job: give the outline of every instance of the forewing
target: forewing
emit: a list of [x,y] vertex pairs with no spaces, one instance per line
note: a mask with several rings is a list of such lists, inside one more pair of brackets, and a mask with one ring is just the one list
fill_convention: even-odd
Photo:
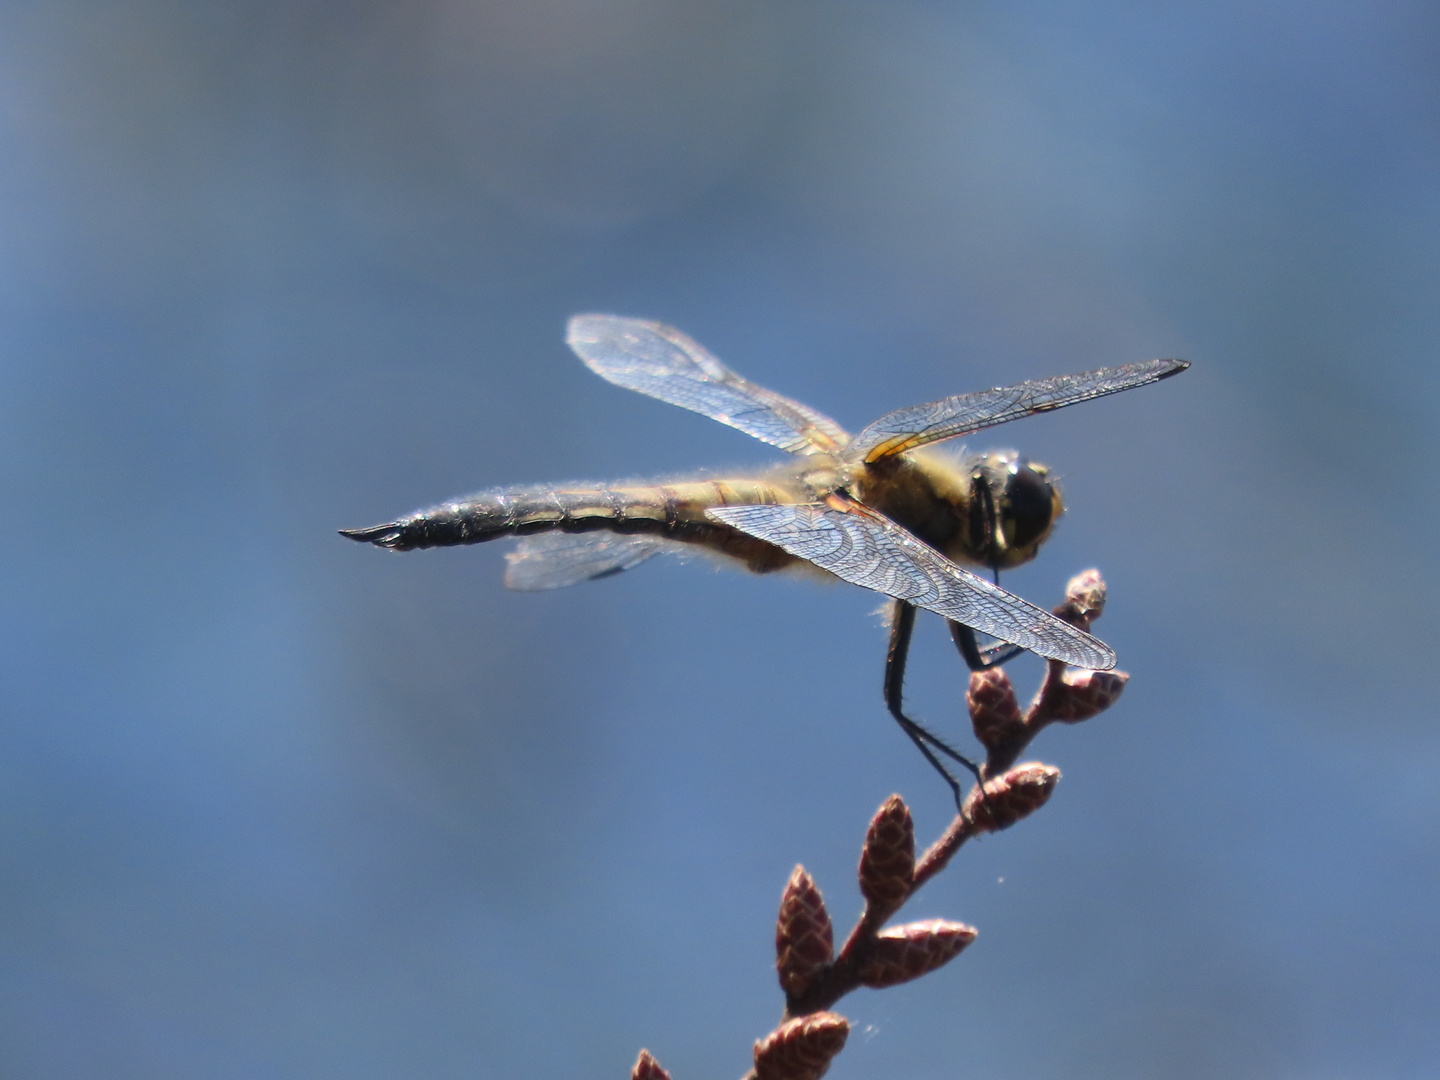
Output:
[[933,442],[967,434],[1036,413],[1044,412],[1163,380],[1184,370],[1190,365],[1184,360],[1160,359],[1035,381],[956,396],[887,413],[861,431],[845,448],[848,460],[870,462]]
[[507,566],[504,581],[505,587],[517,591],[544,591],[605,577],[627,570],[665,549],[666,541],[659,537],[601,532],[570,534],[560,532],[548,532],[522,537],[514,550],[506,554]]
[[1045,611],[959,567],[895,523],[857,503],[833,497],[830,503],[720,507],[706,511],[711,517],[809,561],[847,581],[908,602],[1044,656],[1079,667],[1104,670],[1115,666],[1115,654],[1102,642]]
[[573,316],[568,325],[567,342],[591,370],[615,384],[702,414],[736,428],[760,440],[797,454],[835,452],[847,442],[849,436],[833,420],[807,407],[741,378],[684,333],[659,323],[616,316],[590,314]]

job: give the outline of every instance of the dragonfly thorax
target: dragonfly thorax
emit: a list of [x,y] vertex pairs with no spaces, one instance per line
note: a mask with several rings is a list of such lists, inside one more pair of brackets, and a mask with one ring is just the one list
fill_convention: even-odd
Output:
[[854,495],[892,519],[949,558],[962,564],[997,569],[1013,568],[1033,559],[1064,509],[1061,497],[1043,465],[1021,460],[1013,450],[958,458],[939,452],[921,450],[894,456],[863,467],[852,479]]
[[821,501],[828,495],[838,490],[848,487],[851,481],[851,473],[836,458],[828,454],[818,454],[805,458],[805,469],[799,473],[799,479],[808,491],[812,501]]

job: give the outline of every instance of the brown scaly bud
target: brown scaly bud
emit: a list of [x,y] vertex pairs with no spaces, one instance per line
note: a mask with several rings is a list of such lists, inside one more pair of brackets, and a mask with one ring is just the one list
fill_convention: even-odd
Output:
[[1102,614],[1105,606],[1107,589],[1105,582],[1097,568],[1081,572],[1067,583],[1064,603],[1054,611],[1056,615],[1087,630],[1090,622]]
[[777,968],[782,989],[790,998],[802,995],[829,966],[833,955],[833,929],[820,892],[814,881],[802,866],[797,865],[786,885],[781,900],[776,933]]
[[963,816],[973,822],[974,832],[991,832],[1007,828],[1042,806],[1048,800],[1061,775],[1059,769],[1036,762],[1029,762],[1011,768],[997,778],[985,782],[983,799],[978,787],[971,791],[964,803]]
[[1116,671],[1066,670],[1055,680],[1047,679],[1031,708],[1031,725],[1037,727],[1050,722],[1076,723],[1089,719],[1108,708],[1119,698],[1130,677],[1126,672]]
[[1002,668],[995,667],[986,670],[971,672],[967,694],[967,704],[976,737],[987,750],[993,752],[1027,738],[1024,731],[1024,721],[1018,706],[1012,684]]
[[819,1012],[785,1021],[777,1029],[754,1045],[754,1067],[757,1080],[818,1080],[827,1070],[832,1060],[844,1047],[849,1031],[848,1019],[835,1013]]
[[670,1075],[646,1049],[642,1049],[636,1062],[632,1069],[631,1080],[671,1080]]
[[910,811],[897,793],[889,797],[876,813],[869,826],[859,862],[858,873],[860,891],[872,909],[888,913],[898,907],[910,893],[915,863],[914,829]]
[[884,930],[876,936],[860,972],[861,982],[868,987],[883,988],[909,981],[945,965],[976,938],[978,932],[973,927],[960,923],[936,919],[912,923]]

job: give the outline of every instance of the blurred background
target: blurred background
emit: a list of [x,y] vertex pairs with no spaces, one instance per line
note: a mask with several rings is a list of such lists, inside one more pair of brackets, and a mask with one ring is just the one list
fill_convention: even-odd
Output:
[[[812,870],[844,928],[860,909],[853,872],[868,815],[894,790],[906,795],[925,841],[949,821],[947,793],[886,717],[879,697],[885,636],[871,593],[657,560],[619,578],[540,596],[502,590],[503,544],[394,556],[335,535],[489,485],[764,467],[782,455],[718,424],[604,384],[563,347],[565,317],[590,309],[656,318],[683,328],[743,373],[857,428],[886,410],[991,385],[1163,355],[1195,362],[1181,379],[993,432],[1059,472],[1071,511],[1039,560],[1004,583],[1048,607],[1075,571],[1099,565],[1111,586],[1099,632],[1134,678],[1120,704],[1087,726],[1048,732],[1032,749],[1066,776],[1045,812],[964,852],[905,912],[975,923],[980,941],[941,974],[840,1004],[856,1027],[833,1077],[1406,1078],[1440,1074],[1440,731],[1435,704],[1440,363],[1440,8],[1418,0],[1190,4],[763,0],[304,1],[9,0],[0,4],[0,767],[0,1075],[31,1078],[623,1077],[644,1045],[681,1079],[739,1075],[782,1009],[773,971],[773,913],[793,863]],[[938,618],[921,617],[909,691],[916,715],[964,742],[964,672]],[[1023,698],[1041,673],[1029,657],[1011,667]]]

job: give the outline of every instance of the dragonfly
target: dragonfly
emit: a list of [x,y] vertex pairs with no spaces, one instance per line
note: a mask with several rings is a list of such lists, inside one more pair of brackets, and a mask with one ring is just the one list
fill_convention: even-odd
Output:
[[[961,802],[961,784],[941,756],[981,777],[977,765],[903,711],[903,681],[917,608],[943,616],[968,667],[980,671],[1027,651],[1080,668],[1111,669],[1117,657],[1102,641],[999,586],[999,573],[1033,560],[1065,509],[1060,491],[1046,466],[1008,450],[955,456],[934,450],[934,444],[1029,416],[1168,379],[1190,366],[1181,359],[1156,359],[963,394],[886,413],[853,435],[818,411],[743,379],[686,334],[659,322],[602,314],[571,317],[566,341],[587,367],[611,383],[712,418],[793,455],[785,464],[757,476],[701,478],[647,484],[522,486],[494,489],[443,503],[373,527],[339,530],[348,538],[396,551],[480,543],[507,537],[521,538],[507,558],[506,587],[522,591],[546,590],[612,576],[665,551],[703,549],[758,573],[801,567],[870,589],[893,600],[883,687],[886,709]],[[981,649],[977,631],[995,642]]]

